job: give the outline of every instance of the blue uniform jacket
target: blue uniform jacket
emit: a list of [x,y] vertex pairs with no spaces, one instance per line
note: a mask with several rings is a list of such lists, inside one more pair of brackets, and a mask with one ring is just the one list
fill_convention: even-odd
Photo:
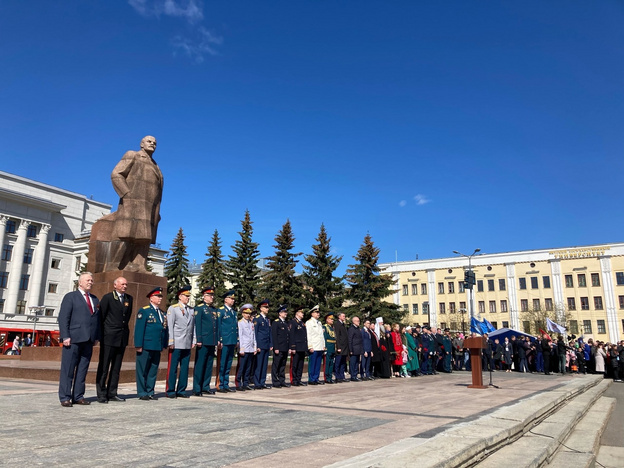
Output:
[[219,311],[215,308],[202,303],[195,307],[195,319],[196,339],[197,343],[208,346],[214,346],[218,344],[219,338]]
[[266,318],[260,315],[253,320],[256,338],[257,348],[266,350],[273,347],[273,342],[272,337],[270,320],[266,316]]
[[236,311],[225,307],[219,309],[218,323],[219,335],[220,335],[219,340],[223,345],[236,345],[238,341],[238,320]]
[[160,351],[168,346],[168,332],[165,312],[161,311],[159,312],[150,305],[148,305],[139,310],[137,314],[134,333],[134,341],[135,347],[150,351]]

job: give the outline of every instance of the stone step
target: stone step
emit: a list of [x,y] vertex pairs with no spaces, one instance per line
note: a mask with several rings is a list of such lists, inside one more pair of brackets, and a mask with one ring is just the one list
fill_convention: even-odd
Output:
[[[420,468],[451,468],[480,466],[489,460],[488,455],[498,453],[517,441],[524,445],[523,436],[540,424],[564,409],[571,403],[584,396],[584,403],[576,406],[584,406],[583,415],[587,409],[607,388],[602,377],[588,375],[571,380],[558,388],[541,393],[467,423],[460,423],[429,439],[420,438],[416,436],[404,439],[374,451],[362,454],[329,466],[333,468],[341,467],[354,468],[370,467],[381,468],[386,467],[391,468],[412,467],[416,465]],[[511,463],[504,459],[499,459],[496,468],[500,466],[534,466],[526,464],[524,459]],[[525,454],[529,454],[535,449],[529,445],[523,449]],[[569,433],[572,428],[568,428],[565,435]],[[579,416],[573,420],[578,422]]]
[[530,467],[539,467],[548,462],[572,432],[577,424],[606,390],[612,382],[602,379],[597,385],[572,399],[568,403],[557,410],[533,427],[520,438],[497,451],[479,463],[479,468],[497,468],[503,465]]
[[576,468],[592,468],[595,464],[596,456],[598,452],[601,436],[605,429],[616,403],[616,399],[602,396],[595,403],[576,426],[572,432],[552,458],[551,462],[545,467],[550,468],[566,468],[570,466],[570,461],[574,462],[573,466]]

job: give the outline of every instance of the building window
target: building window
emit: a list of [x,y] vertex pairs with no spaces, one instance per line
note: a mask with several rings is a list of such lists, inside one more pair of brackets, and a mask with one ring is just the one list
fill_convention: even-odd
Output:
[[465,313],[466,311],[466,302],[462,301],[459,304],[459,310],[462,311],[462,309]]
[[597,320],[597,333],[600,334],[606,334],[606,330],[605,321],[603,320]]
[[621,296],[618,296],[619,303],[619,307],[620,309],[624,309],[624,297],[623,295],[619,295]]
[[412,284],[412,295],[417,295],[418,293],[418,285],[416,284]]
[[427,285],[426,283],[422,283],[421,286],[421,293],[422,295],[426,295],[427,293]]
[[28,288],[29,280],[29,276],[31,276],[27,274],[23,274],[21,277],[19,287],[20,290],[27,290]]
[[576,310],[575,298],[573,297],[569,297],[568,299],[567,297],[568,309],[571,310]]
[[509,328],[509,322],[507,321],[503,321],[502,324],[502,328]]
[[496,313],[496,301],[489,301],[489,312],[492,313]]
[[543,287],[546,289],[550,289],[551,286],[550,281],[550,277],[548,276],[543,276]]
[[409,305],[407,304],[403,304],[403,309],[405,312],[409,312]]
[[61,259],[53,258],[51,261],[51,268],[54,269],[60,269]]
[[526,299],[521,299],[521,311],[523,312],[527,312],[528,310],[528,300]]
[[478,292],[482,292],[484,291],[484,287],[483,280],[477,280],[477,288]]
[[5,233],[15,234],[16,230],[16,222],[13,220],[8,220],[6,223]]
[[441,322],[440,327],[440,328],[445,329],[447,328],[447,323],[445,322]]
[[10,261],[12,256],[13,245],[6,244],[3,246],[2,255],[2,260],[6,261]]
[[55,233],[54,240],[56,242],[63,242],[64,238],[64,235],[61,233]]
[[578,282],[578,286],[581,287],[585,287],[587,286],[586,282],[586,278],[585,274],[578,274],[577,276]]
[[27,237],[29,238],[33,238],[37,237],[37,228],[36,226],[31,224],[31,225],[28,226],[27,231]]
[[478,304],[479,309],[479,313],[485,313],[485,302],[483,301],[479,301]]
[[619,285],[624,285],[624,272],[616,272],[616,284]]
[[54,315],[54,309],[52,308],[46,308],[45,311],[45,315],[46,317],[50,317]]
[[26,264],[31,264],[32,262],[33,257],[34,249],[30,248],[29,249],[25,249],[23,262]]
[[565,286],[569,288],[575,287],[573,285],[573,279],[572,275],[565,275]]
[[493,321],[491,322],[493,327],[496,329],[498,329],[498,323],[497,321]]
[[582,297],[580,298],[581,302],[581,310],[589,310],[589,302],[588,297]]
[[570,332],[573,334],[578,334],[578,324],[577,320],[570,320],[569,324],[570,326]]
[[449,305],[449,313],[454,314],[456,313],[456,303],[454,302],[450,302]]
[[26,301],[24,300],[19,300],[21,301],[17,301],[16,313],[19,314],[25,314],[26,308]]
[[463,280],[458,282],[459,289],[459,293],[461,293],[465,292],[465,288]]
[[48,288],[48,293],[54,294],[57,293],[58,285],[57,283],[49,283]]
[[527,288],[526,283],[526,278],[519,278],[519,289],[521,290],[525,290]]
[[451,330],[458,330],[459,328],[457,322],[450,322],[450,326]]
[[402,285],[402,295],[407,296],[408,294],[408,285]]
[[488,279],[488,291],[495,291],[494,285],[495,283],[493,279]]
[[449,294],[451,294],[455,293],[454,282],[448,282],[448,290]]
[[538,277],[532,277],[530,278],[531,282],[531,288],[534,289],[538,289]]
[[422,314],[425,315],[425,314],[428,315],[429,313],[429,306],[428,302],[426,302],[422,304]]
[[530,323],[530,321],[523,321],[523,329],[524,333],[530,334],[531,330]]
[[8,277],[8,272],[0,272],[0,288],[5,288],[7,287]]
[[499,279],[499,290],[501,291],[505,291],[506,289],[506,283],[505,279]]
[[1,314],[4,310],[4,301],[5,301],[4,299],[0,299],[0,312]]
[[600,296],[595,296],[594,299],[594,306],[595,310],[602,310],[603,308],[603,304],[602,297]]
[[507,301],[508,300],[501,300],[500,303],[501,312],[504,313],[508,312]]
[[540,299],[533,299],[532,304],[533,302],[533,310],[537,311],[541,310]]
[[553,309],[553,303],[552,298],[546,298],[545,301],[545,309],[548,311],[552,311]]
[[412,307],[412,313],[413,315],[417,315],[418,313],[418,304],[413,304]]
[[600,285],[600,278],[599,273],[592,273],[591,276],[592,286],[597,287],[601,286]]
[[446,314],[446,304],[444,303],[439,303],[439,313],[442,314]]
[[587,334],[591,334],[592,333],[592,329],[591,320],[583,320],[583,333]]
[[443,282],[439,282],[438,285],[438,293],[440,294],[444,294],[444,284]]

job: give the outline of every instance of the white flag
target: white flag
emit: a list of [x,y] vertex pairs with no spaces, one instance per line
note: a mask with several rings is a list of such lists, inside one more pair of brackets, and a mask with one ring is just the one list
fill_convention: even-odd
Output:
[[547,330],[549,331],[556,332],[562,334],[566,332],[566,328],[558,324],[551,320],[551,319],[547,318]]

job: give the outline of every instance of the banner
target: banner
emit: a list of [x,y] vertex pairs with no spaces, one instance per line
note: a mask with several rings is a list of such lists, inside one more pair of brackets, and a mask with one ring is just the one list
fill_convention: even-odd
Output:
[[566,333],[566,328],[558,324],[551,320],[551,319],[547,318],[547,330],[549,331],[556,332],[562,334]]

